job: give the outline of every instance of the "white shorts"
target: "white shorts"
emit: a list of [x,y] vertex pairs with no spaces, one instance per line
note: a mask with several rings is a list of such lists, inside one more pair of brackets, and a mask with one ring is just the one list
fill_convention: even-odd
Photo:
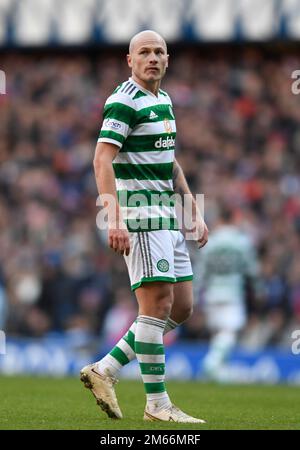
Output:
[[180,231],[170,230],[155,230],[157,231],[139,232],[135,232],[129,233],[130,237],[130,253],[128,256],[124,255],[128,270],[131,283],[131,291],[139,287],[145,282],[158,281],[174,282],[192,280],[193,276],[192,267],[184,236]]
[[207,304],[204,308],[206,319],[206,324],[209,330],[214,332],[222,330],[226,330],[236,332],[246,325],[246,313],[244,305],[240,303],[215,303],[213,304]]

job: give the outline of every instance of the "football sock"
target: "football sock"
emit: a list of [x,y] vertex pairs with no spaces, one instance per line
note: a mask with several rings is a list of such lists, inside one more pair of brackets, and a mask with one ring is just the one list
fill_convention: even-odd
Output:
[[131,326],[128,331],[119,341],[113,349],[97,363],[97,367],[100,373],[104,373],[108,369],[110,375],[115,376],[123,366],[127,364],[136,357],[134,349],[134,344],[136,324],[136,320]]
[[[105,373],[108,369],[109,374],[115,377],[118,373],[120,369],[131,361],[136,358],[134,347],[135,335],[137,320],[131,325],[128,331],[119,341],[113,349],[97,363],[97,367],[100,373]],[[175,329],[179,324],[170,318],[168,318],[166,322],[163,335]]]
[[137,359],[138,360],[147,398],[147,409],[150,413],[171,406],[171,402],[165,388],[165,357],[163,341],[163,337],[166,321],[152,317],[141,315],[137,319],[134,347]]

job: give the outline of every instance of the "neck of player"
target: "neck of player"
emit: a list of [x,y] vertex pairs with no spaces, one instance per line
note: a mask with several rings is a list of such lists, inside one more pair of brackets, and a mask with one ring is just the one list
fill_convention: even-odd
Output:
[[147,82],[139,78],[134,74],[132,74],[132,79],[141,86],[153,94],[157,97],[158,95],[159,90],[161,82],[160,80],[156,81],[149,81]]

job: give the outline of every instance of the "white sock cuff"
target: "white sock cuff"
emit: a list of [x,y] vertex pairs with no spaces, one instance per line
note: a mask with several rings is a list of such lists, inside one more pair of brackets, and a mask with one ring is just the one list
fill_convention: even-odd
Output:
[[139,315],[137,318],[137,322],[157,327],[163,330],[164,330],[166,323],[166,321],[153,317],[143,315]]
[[180,324],[174,321],[174,320],[169,317],[167,320],[167,324],[165,325],[168,325],[170,329],[174,329],[180,325]]

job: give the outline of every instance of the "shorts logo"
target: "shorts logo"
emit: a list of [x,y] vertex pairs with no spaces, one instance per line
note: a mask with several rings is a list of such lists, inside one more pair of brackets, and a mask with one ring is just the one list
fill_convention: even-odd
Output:
[[162,259],[157,262],[157,267],[160,272],[168,272],[169,268],[169,264],[167,260],[166,259]]

